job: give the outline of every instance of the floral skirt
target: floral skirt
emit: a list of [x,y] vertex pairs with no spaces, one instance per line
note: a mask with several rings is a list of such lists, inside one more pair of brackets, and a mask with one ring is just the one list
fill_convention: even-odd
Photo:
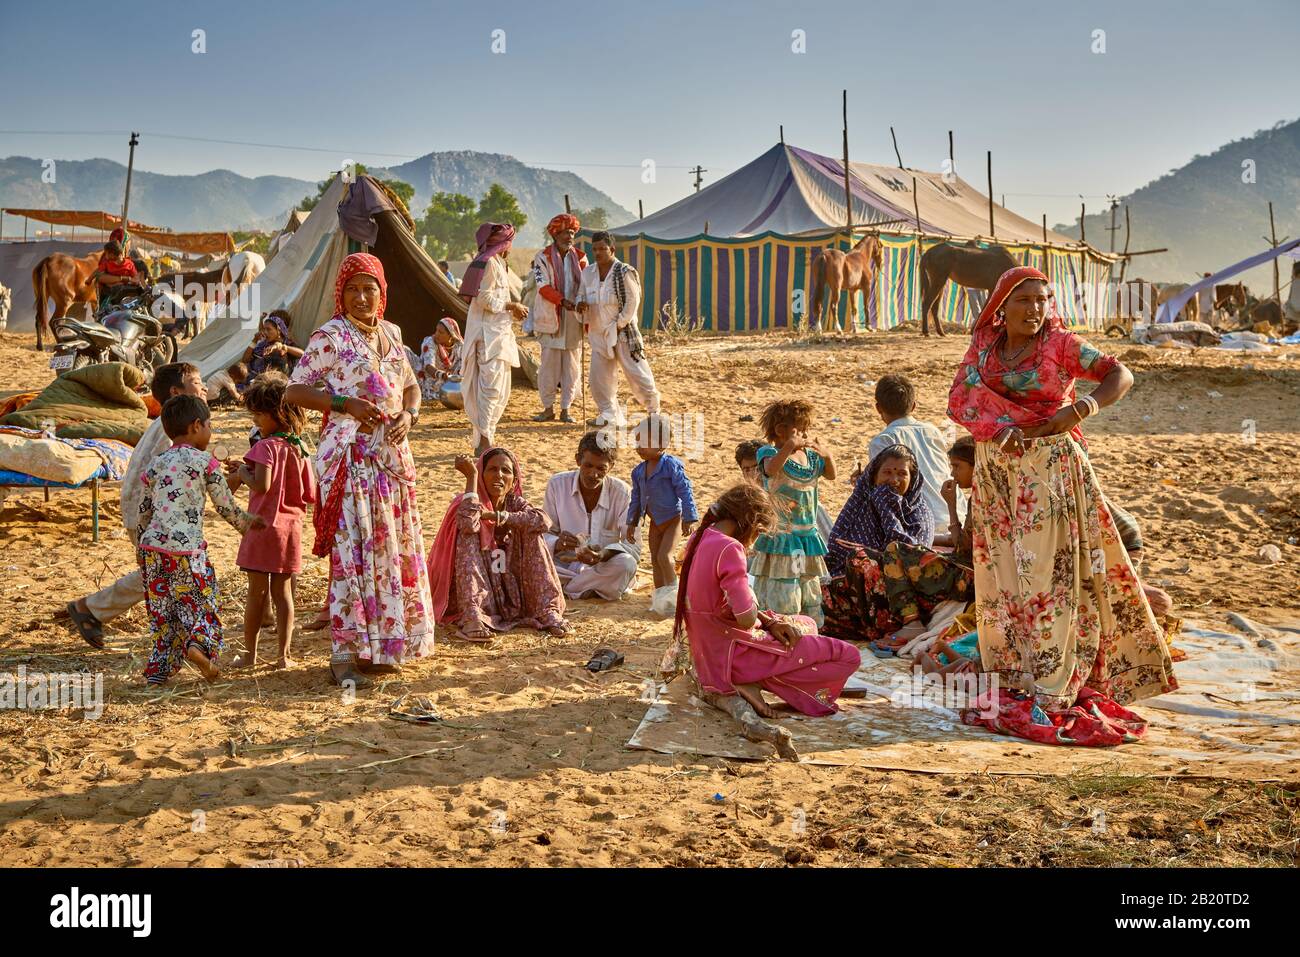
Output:
[[216,661],[223,644],[222,626],[218,613],[218,590],[215,572],[203,552],[194,556],[169,554],[141,548],[138,552],[141,562],[146,604],[155,646],[146,664],[145,677],[149,684],[161,684],[178,672],[182,666],[185,650],[196,645],[210,661]]
[[[420,518],[413,485],[401,481],[365,452],[366,436],[359,436],[330,482],[345,482],[338,525],[331,550],[329,599],[333,652],[352,655],[376,665],[401,664],[406,657],[420,657],[432,653],[434,645],[433,609]],[[331,488],[322,483],[321,500],[327,501]]]
[[904,624],[926,617],[938,603],[949,600],[966,602],[974,599],[973,573],[947,556],[930,549],[899,542],[891,542],[885,548],[881,561],[885,589],[891,610]]
[[903,624],[891,609],[880,562],[881,553],[862,547],[856,547],[845,562],[845,574],[830,578],[823,588],[824,623],[820,633],[849,641],[868,642],[885,638]]
[[1033,439],[1021,456],[1002,452],[991,442],[977,443],[972,508],[973,559],[979,641],[985,672],[999,672],[1002,687],[1030,691],[1046,713],[1073,708],[1084,687],[1124,704],[1177,688],[1167,644],[1140,587],[1087,457],[1069,434]]

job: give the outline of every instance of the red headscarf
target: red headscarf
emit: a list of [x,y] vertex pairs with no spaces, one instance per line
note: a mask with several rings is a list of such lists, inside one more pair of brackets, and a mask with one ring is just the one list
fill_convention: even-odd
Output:
[[383,318],[387,300],[387,287],[382,263],[377,257],[364,253],[355,253],[346,257],[340,266],[336,277],[335,296],[335,316],[346,316],[343,298],[344,288],[349,279],[360,274],[369,275],[377,281],[380,291],[379,304],[376,320]]
[[567,229],[576,233],[580,227],[580,222],[578,218],[568,213],[557,215],[551,219],[546,228],[549,235],[553,237],[559,232]]
[[[981,340],[981,345],[992,340],[1005,326],[1005,320],[996,314],[1016,288],[1027,281],[1051,282],[1046,275],[1037,269],[1029,266],[1020,266],[1006,271],[998,280],[972,331],[972,338]],[[1049,304],[1045,325],[1055,330],[1064,330],[1064,323],[1057,310],[1049,288]]]
[[479,252],[466,269],[459,291],[461,298],[468,302],[472,300],[479,290],[487,263],[494,256],[509,247],[513,240],[516,231],[512,224],[483,223],[478,229],[475,238]]
[[[466,493],[460,493],[454,497],[445,513],[430,549],[427,562],[435,620],[442,620],[449,602],[458,530],[456,517],[460,505]],[[478,458],[477,495],[486,510],[492,506],[484,479],[485,465],[493,457],[502,453],[510,459],[514,473],[514,486],[505,493],[501,511],[516,510],[526,503],[523,495],[521,470],[514,454],[504,447],[491,447]],[[496,547],[494,521],[485,518],[480,522],[479,543],[481,550],[488,553]]]

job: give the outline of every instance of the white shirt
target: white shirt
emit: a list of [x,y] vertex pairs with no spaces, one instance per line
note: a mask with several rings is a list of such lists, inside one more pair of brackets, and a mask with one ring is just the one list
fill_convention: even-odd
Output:
[[481,339],[483,346],[482,361],[502,360],[512,366],[520,366],[519,352],[512,325],[510,313],[506,311],[506,306],[511,300],[507,269],[499,256],[493,256],[486,264],[480,288],[469,306],[464,337],[464,350],[466,355],[470,354]]
[[[596,550],[619,541],[626,528],[626,519],[631,497],[631,488],[624,480],[608,475],[603,482],[596,508],[589,514],[583,501],[579,486],[579,473],[576,469],[555,474],[547,483],[544,499],[544,510],[550,521],[550,530],[544,536],[549,548],[553,549],[560,532],[567,532],[574,535],[587,534],[589,546]],[[635,534],[635,544],[639,549],[640,529]]]
[[222,370],[209,377],[204,384],[206,391],[206,399],[209,403],[214,401],[222,395],[228,386],[231,391],[235,391],[235,384],[228,371]]
[[618,331],[631,322],[637,321],[641,302],[641,287],[635,270],[628,269],[625,273],[626,306],[620,311],[613,281],[614,267],[611,267],[604,280],[600,279],[599,266],[593,262],[583,271],[577,302],[587,302],[588,307],[583,317],[589,328],[589,339],[594,353],[598,352],[606,358],[613,358],[617,341]]
[[136,536],[136,523],[139,512],[139,503],[145,491],[143,476],[156,457],[173,444],[166,434],[160,416],[149,425],[134,448],[122,483],[121,500],[122,521],[133,543]]
[[[924,482],[924,497],[931,510],[936,528],[945,529],[949,520],[948,507],[941,494],[941,486],[952,474],[947,452],[948,446],[938,428],[930,423],[905,416],[891,422],[885,429],[871,440],[868,451],[869,461],[891,445],[900,444],[911,450],[916,457]],[[965,519],[962,498],[958,495],[959,519]]]

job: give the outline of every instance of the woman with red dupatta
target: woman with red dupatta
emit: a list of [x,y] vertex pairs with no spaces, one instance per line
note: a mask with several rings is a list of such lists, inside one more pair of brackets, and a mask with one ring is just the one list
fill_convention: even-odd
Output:
[[[1021,266],[1002,275],[980,316],[950,392],[949,417],[969,430],[977,442],[972,501],[972,543],[979,644],[984,672],[1000,676],[998,718],[967,718],[996,730],[1048,743],[1107,745],[1138,739],[1146,722],[1120,705],[1176,689],[1168,647],[1127,556],[1088,459],[1080,427],[1083,420],[1122,398],[1132,386],[1132,376],[1122,364],[1068,331],[1056,310],[1047,277],[1036,269]],[[1076,400],[1075,383],[1079,378],[1099,383],[1090,396]]]
[[550,528],[546,513],[528,502],[523,493],[522,475],[515,455],[503,447],[488,448],[476,461],[468,456],[457,456],[455,466],[466,478],[465,491],[453,499],[438,531],[427,562],[436,618],[453,628],[457,638],[490,645],[494,632],[505,632],[524,625],[560,637],[570,634],[562,585],[543,535]]
[[372,255],[357,253],[345,258],[336,277],[335,315],[313,333],[285,391],[285,402],[326,413],[315,461],[319,484],[318,504],[314,514],[316,556],[330,555],[331,577],[328,596],[333,647],[330,670],[336,683],[353,682],[353,687],[368,687],[371,681],[357,671],[396,668],[408,657],[421,657],[433,651],[434,622],[424,559],[424,543],[415,492],[416,471],[407,436],[419,409],[420,391],[396,325],[383,320],[387,290],[382,263]]

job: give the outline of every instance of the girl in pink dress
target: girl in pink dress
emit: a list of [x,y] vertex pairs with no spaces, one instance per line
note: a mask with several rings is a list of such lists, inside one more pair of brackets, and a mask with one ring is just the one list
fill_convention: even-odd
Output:
[[761,717],[774,718],[778,712],[763,699],[763,690],[773,693],[797,711],[814,717],[833,714],[844,684],[860,665],[860,653],[853,644],[817,634],[814,620],[804,615],[777,615],[759,608],[747,576],[746,548],[775,525],[775,515],[766,492],[747,483],[730,489],[709,509],[688,545],[682,568],[673,641],[662,666],[666,674],[676,675],[687,663],[683,645],[689,644],[689,660],[702,691],[722,695],[740,694]]
[[316,481],[311,462],[300,437],[307,424],[301,408],[283,402],[288,380],[282,373],[270,372],[258,376],[243,394],[243,402],[262,437],[240,463],[231,469],[228,480],[232,490],[243,484],[250,488],[249,512],[262,516],[267,525],[244,536],[236,559],[249,578],[244,630],[245,653],[234,658],[231,668],[245,667],[256,663],[258,636],[263,623],[268,591],[275,607],[279,653],[276,668],[291,667],[290,639],[294,625],[293,576],[301,571],[301,534],[305,508],[316,501]]

